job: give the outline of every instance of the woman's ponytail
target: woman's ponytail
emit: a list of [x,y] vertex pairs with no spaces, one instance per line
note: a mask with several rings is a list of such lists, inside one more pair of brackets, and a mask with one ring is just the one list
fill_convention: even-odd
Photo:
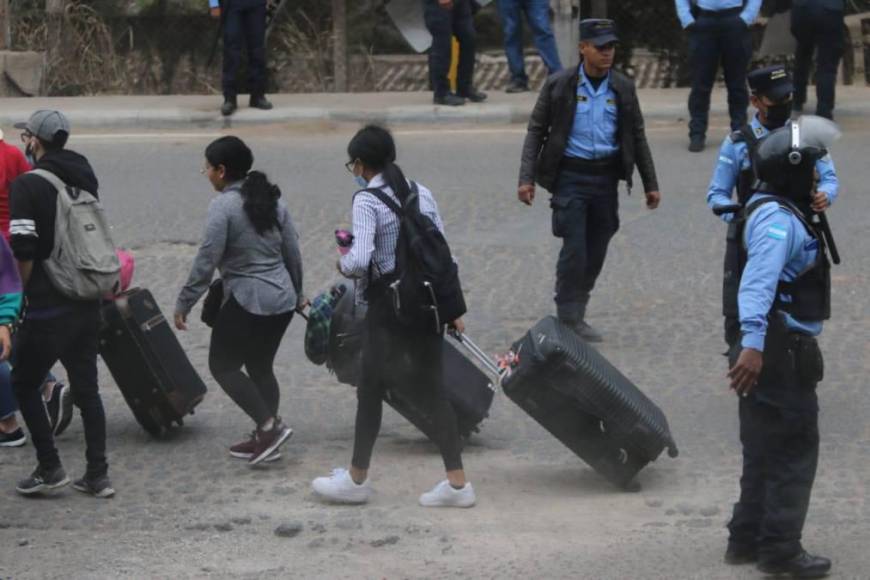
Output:
[[281,195],[280,187],[270,182],[265,174],[259,171],[250,171],[246,178],[241,189],[244,210],[258,234],[261,235],[279,225],[277,213],[278,201]]

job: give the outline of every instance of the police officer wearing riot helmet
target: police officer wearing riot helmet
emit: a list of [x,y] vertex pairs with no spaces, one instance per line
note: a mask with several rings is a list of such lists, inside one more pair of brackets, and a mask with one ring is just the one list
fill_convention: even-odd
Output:
[[210,13],[213,18],[220,18],[222,22],[224,48],[222,82],[224,101],[221,110],[222,115],[227,116],[232,115],[238,108],[237,100],[238,88],[237,78],[243,45],[247,48],[250,99],[249,103],[250,107],[265,110],[271,110],[273,105],[265,96],[267,74],[265,40],[267,4],[272,4],[276,0],[209,0]]
[[830,265],[826,254],[833,241],[813,219],[811,207],[816,162],[827,154],[821,146],[809,146],[799,133],[804,120],[776,130],[763,140],[753,154],[753,163],[761,183],[736,218],[740,244],[738,304],[741,336],[731,345],[729,383],[739,397],[740,435],[743,451],[743,467],[740,496],[729,524],[729,541],[724,561],[732,565],[757,562],[760,571],[771,574],[790,574],[801,579],[825,576],[832,566],[829,559],[810,555],[802,548],[801,537],[817,467],[819,446],[817,384],[822,380],[823,362],[816,338],[821,333],[823,321],[830,317]]
[[807,98],[807,88],[814,51],[816,53],[816,92],[817,98],[816,115],[832,119],[835,102],[835,90],[838,66],[843,54],[845,42],[844,33],[845,0],[793,0],[791,30],[797,42],[795,54],[795,81],[796,87],[794,105],[795,111],[802,111]]
[[709,116],[710,99],[720,62],[722,64],[728,95],[728,104],[732,130],[738,130],[746,121],[746,113],[749,99],[746,87],[746,75],[752,55],[752,40],[749,28],[758,15],[763,0],[675,0],[677,14],[688,38],[692,85],[688,103],[690,115],[689,128],[689,152],[700,152],[704,150]]
[[[748,76],[752,104],[757,110],[751,121],[725,138],[720,148],[719,156],[707,193],[707,202],[711,209],[732,204],[733,194],[736,186],[738,203],[743,206],[751,195],[756,176],[751,161],[751,152],[759,141],[763,139],[772,131],[785,125],[791,115],[793,84],[784,67],[777,65],[754,70]],[[723,285],[726,342],[730,344],[740,331],[737,320],[736,295],[738,289],[737,264],[739,241],[736,235],[736,224],[730,224],[727,238]],[[829,155],[816,161],[815,167],[819,180],[812,196],[812,207],[814,211],[823,211],[833,203],[837,197],[839,185],[833,162]],[[731,223],[733,213],[722,213],[722,220]]]
[[518,191],[518,199],[529,206],[534,202],[536,182],[553,194],[551,199],[553,235],[564,239],[557,266],[556,301],[559,320],[576,330],[580,336],[591,341],[601,340],[602,336],[585,322],[585,315],[590,293],[603,266],[609,241],[619,227],[617,186],[620,179],[626,180],[630,191],[635,165],[643,179],[647,208],[657,208],[661,199],[652,156],[645,135],[644,122],[633,81],[621,73],[611,70],[618,39],[614,22],[606,19],[587,19],[580,23],[580,65],[552,75],[542,88],[529,122],[523,148]]

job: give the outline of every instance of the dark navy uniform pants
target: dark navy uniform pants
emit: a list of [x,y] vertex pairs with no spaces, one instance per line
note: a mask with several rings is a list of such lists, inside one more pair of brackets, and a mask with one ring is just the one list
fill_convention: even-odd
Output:
[[746,77],[752,53],[752,42],[749,28],[740,17],[738,9],[716,13],[702,12],[689,30],[689,53],[692,72],[692,86],[688,103],[690,115],[689,136],[705,136],[707,129],[711,95],[720,63],[722,65],[728,93],[728,101],[731,130],[736,131],[746,123],[749,100]]
[[806,101],[809,76],[814,52],[817,52],[816,81],[817,104],[816,115],[832,118],[835,101],[835,89],[838,65],[844,51],[844,12],[827,9],[817,5],[816,2],[795,0],[792,11],[792,32],[797,41],[794,76],[795,89],[794,100],[796,106],[803,106]]
[[603,175],[593,175],[570,169],[563,169],[558,179],[555,193],[551,200],[553,234],[563,239],[563,246],[557,263],[555,299],[559,318],[569,323],[574,323],[583,319],[590,294],[603,267],[609,242],[619,228],[617,178],[614,172]]
[[475,61],[476,41],[471,4],[471,0],[455,0],[452,8],[446,9],[439,6],[437,0],[424,0],[424,10],[425,24],[433,39],[429,54],[430,81],[436,98],[446,96],[450,91],[448,76],[452,52],[452,37],[456,37],[460,46],[457,76],[457,94],[467,96],[472,90]]
[[242,54],[243,47],[247,49],[248,61],[248,88],[252,96],[261,96],[265,94],[266,86],[266,61],[265,44],[266,0],[225,0],[224,5],[223,40],[224,44],[223,67],[223,93],[226,98],[235,99],[239,91],[237,80]]
[[[788,346],[775,355],[765,350],[765,366],[755,391],[739,401],[740,435],[743,448],[743,470],[740,482],[740,498],[734,507],[733,516],[728,526],[730,534],[729,542],[735,546],[758,549],[760,562],[772,563],[793,557],[802,550],[801,539],[817,467],[819,446],[818,407],[815,387],[819,376],[798,368],[798,361],[822,357],[813,338],[792,334],[786,340]],[[815,356],[801,350],[800,344],[814,351]],[[732,349],[732,363],[739,352],[739,346]]]

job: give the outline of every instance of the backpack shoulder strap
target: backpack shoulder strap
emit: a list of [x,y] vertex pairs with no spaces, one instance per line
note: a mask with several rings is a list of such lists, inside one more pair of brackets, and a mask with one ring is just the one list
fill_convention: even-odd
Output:
[[67,184],[52,172],[42,169],[34,169],[28,172],[28,173],[40,176],[51,184],[58,192],[67,190]]
[[369,189],[364,189],[357,192],[354,197],[362,193],[369,193],[373,195],[399,217],[403,217],[404,213],[403,208],[379,188],[367,188]]

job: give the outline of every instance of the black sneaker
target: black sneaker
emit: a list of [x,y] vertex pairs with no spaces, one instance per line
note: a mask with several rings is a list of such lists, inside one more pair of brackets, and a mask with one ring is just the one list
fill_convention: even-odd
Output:
[[20,427],[11,433],[6,433],[0,432],[0,447],[18,447],[23,446],[26,442],[27,438],[24,432]]
[[805,579],[812,578],[821,578],[827,576],[830,571],[832,564],[830,559],[822,557],[810,555],[805,551],[801,551],[798,555],[786,560],[770,563],[766,562],[758,563],[757,569],[763,573],[773,575],[788,574],[795,578]]
[[438,105],[455,106],[460,106],[465,105],[466,99],[457,95],[452,93],[448,93],[447,95],[434,97],[433,100],[434,104]]
[[[57,383],[53,390],[52,401],[55,397],[59,399],[59,411],[55,419],[52,423],[54,435],[59,437],[69,426],[73,417],[73,403],[71,391],[69,386],[62,383]],[[59,391],[59,397],[57,394]]]
[[530,90],[528,84],[518,81],[511,81],[506,88],[505,92],[509,94],[514,94],[526,92]]
[[224,116],[229,116],[233,114],[238,108],[237,103],[234,99],[226,99],[221,107],[221,114]]
[[53,491],[68,485],[70,481],[63,468],[59,466],[50,470],[45,470],[39,465],[29,477],[19,482],[16,488],[17,493],[28,496],[38,494],[48,491]]
[[73,482],[72,486],[77,491],[91,495],[98,498],[109,498],[115,496],[115,492],[107,475],[91,478],[86,476]]
[[706,141],[704,135],[697,135],[690,138],[690,143],[687,149],[691,152],[696,153],[704,151],[706,145]]
[[263,95],[258,95],[250,97],[249,105],[251,108],[255,108],[263,110],[270,110],[273,108],[273,104]]

